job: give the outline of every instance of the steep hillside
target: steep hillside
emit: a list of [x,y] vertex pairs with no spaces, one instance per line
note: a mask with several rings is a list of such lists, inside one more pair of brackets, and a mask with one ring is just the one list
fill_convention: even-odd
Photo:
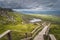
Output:
[[[28,33],[32,31],[37,25],[35,25],[31,23],[29,23],[26,21],[24,20],[30,20],[27,18],[31,18],[31,17],[27,15],[21,14],[15,12],[9,11],[2,11],[4,10],[0,11],[0,33],[1,35],[4,31],[8,30],[12,30],[12,39],[15,40],[20,40],[20,39],[25,37],[25,33]],[[2,40],[7,40],[6,36],[2,38],[0,39]],[[21,16],[23,16],[27,19],[22,19],[24,18]]]

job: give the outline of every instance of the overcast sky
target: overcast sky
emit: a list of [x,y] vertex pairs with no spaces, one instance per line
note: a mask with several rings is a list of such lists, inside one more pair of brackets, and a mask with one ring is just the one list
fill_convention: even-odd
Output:
[[[19,7],[19,9],[29,9],[42,10],[60,10],[60,0],[0,0],[0,2],[2,2],[0,5],[1,7],[1,4],[5,4],[3,6],[7,7],[10,8],[8,7],[12,8],[13,7],[11,6],[16,7],[14,8]],[[14,5],[15,6],[13,6],[13,5]]]

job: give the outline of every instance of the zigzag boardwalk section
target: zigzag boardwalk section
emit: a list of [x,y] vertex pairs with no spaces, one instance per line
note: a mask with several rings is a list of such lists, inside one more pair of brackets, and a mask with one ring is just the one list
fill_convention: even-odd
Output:
[[47,25],[43,27],[45,28],[41,29],[43,30],[39,32],[33,40],[44,40],[44,35],[48,35],[50,23]]

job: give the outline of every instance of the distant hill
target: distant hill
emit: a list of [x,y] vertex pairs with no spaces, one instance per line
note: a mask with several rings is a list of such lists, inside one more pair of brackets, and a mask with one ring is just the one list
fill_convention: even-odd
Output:
[[[22,11],[22,13],[27,14],[42,14],[51,15],[60,16],[60,11]],[[20,10],[20,12],[21,12],[21,11]]]

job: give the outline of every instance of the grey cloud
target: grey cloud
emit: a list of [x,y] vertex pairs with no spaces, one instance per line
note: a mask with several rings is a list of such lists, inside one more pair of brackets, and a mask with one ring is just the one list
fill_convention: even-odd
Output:
[[14,8],[27,9],[38,8],[42,6],[44,9],[49,9],[60,10],[60,0],[0,0],[0,6],[3,7],[10,8]]

